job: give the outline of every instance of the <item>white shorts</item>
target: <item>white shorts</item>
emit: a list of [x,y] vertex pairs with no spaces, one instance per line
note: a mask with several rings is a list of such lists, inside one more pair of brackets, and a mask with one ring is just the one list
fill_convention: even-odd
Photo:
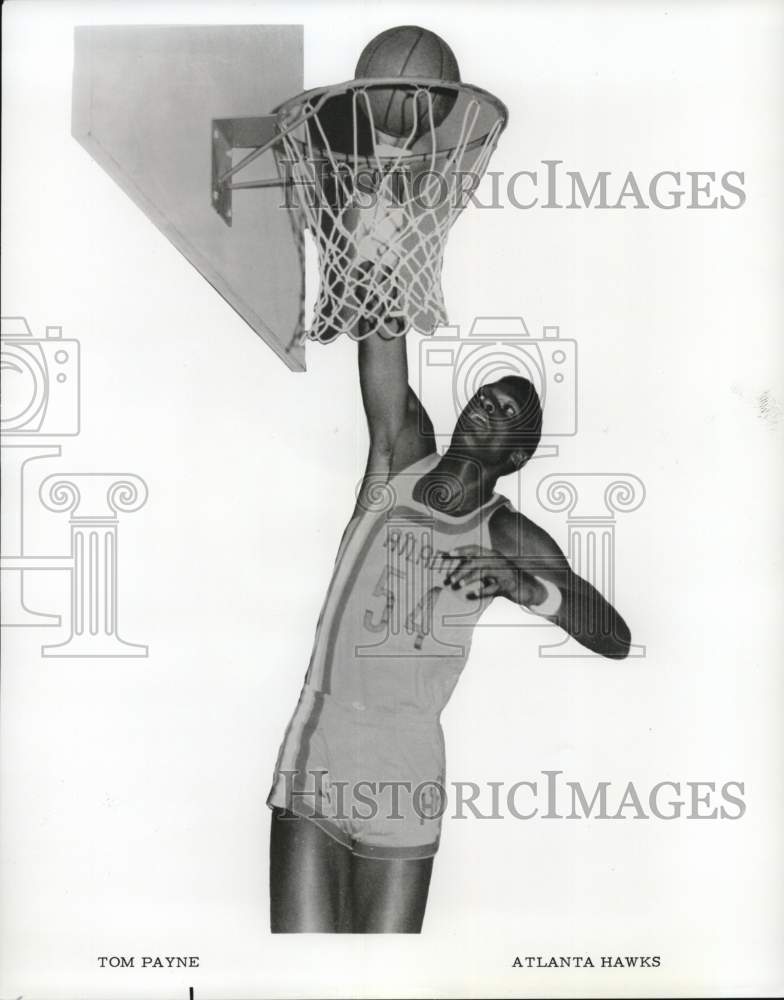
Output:
[[444,742],[440,721],[437,715],[412,712],[386,712],[357,705],[346,705],[306,684],[281,746],[268,805],[286,809],[313,822],[360,857],[387,859],[419,859],[434,856],[438,847],[443,812],[446,807]]

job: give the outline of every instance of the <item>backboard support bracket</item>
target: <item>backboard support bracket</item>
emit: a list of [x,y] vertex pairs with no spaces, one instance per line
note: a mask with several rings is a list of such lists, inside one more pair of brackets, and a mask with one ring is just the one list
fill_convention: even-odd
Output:
[[228,226],[232,226],[232,191],[240,189],[282,187],[285,183],[278,175],[272,178],[241,181],[234,181],[233,177],[245,161],[234,164],[231,153],[235,150],[261,150],[271,144],[276,137],[276,115],[213,119],[211,128],[212,140],[212,165],[211,194],[212,206]]

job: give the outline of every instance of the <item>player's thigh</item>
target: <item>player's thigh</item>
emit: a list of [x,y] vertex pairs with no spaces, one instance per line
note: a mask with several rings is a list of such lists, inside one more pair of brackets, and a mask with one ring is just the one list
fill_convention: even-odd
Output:
[[419,933],[422,927],[432,871],[433,858],[414,860],[383,860],[354,857],[352,861],[351,876],[353,928],[356,933]]
[[285,810],[275,808],[272,813],[270,848],[270,903],[271,929],[273,933],[336,932],[347,929],[351,919],[349,890],[351,855],[347,849],[325,833],[312,821],[298,817]]

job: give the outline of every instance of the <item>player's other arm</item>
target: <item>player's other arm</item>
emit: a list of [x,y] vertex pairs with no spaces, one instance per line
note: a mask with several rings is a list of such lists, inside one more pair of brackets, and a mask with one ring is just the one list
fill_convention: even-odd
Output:
[[[630,630],[620,614],[592,585],[573,572],[565,556],[556,543],[546,532],[525,516],[508,508],[501,508],[492,519],[490,527],[493,548],[505,557],[517,570],[517,587],[505,595],[556,623],[592,652],[613,659],[624,659],[628,654],[631,638]],[[555,611],[547,613],[548,609],[558,605]]]
[[385,482],[391,476],[436,450],[432,423],[416,395],[409,385],[405,336],[383,339],[375,332],[358,343],[358,356],[360,387],[369,430],[369,453],[355,514],[361,511],[364,498],[374,483]]

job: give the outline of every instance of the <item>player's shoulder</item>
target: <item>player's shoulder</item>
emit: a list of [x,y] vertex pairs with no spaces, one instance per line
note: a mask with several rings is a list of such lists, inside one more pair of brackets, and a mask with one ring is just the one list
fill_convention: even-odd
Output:
[[508,499],[504,498],[503,502],[493,511],[489,523],[491,543],[498,551],[506,553],[524,553],[528,556],[542,556],[561,559],[565,558],[558,545],[548,532],[524,514],[518,511]]

